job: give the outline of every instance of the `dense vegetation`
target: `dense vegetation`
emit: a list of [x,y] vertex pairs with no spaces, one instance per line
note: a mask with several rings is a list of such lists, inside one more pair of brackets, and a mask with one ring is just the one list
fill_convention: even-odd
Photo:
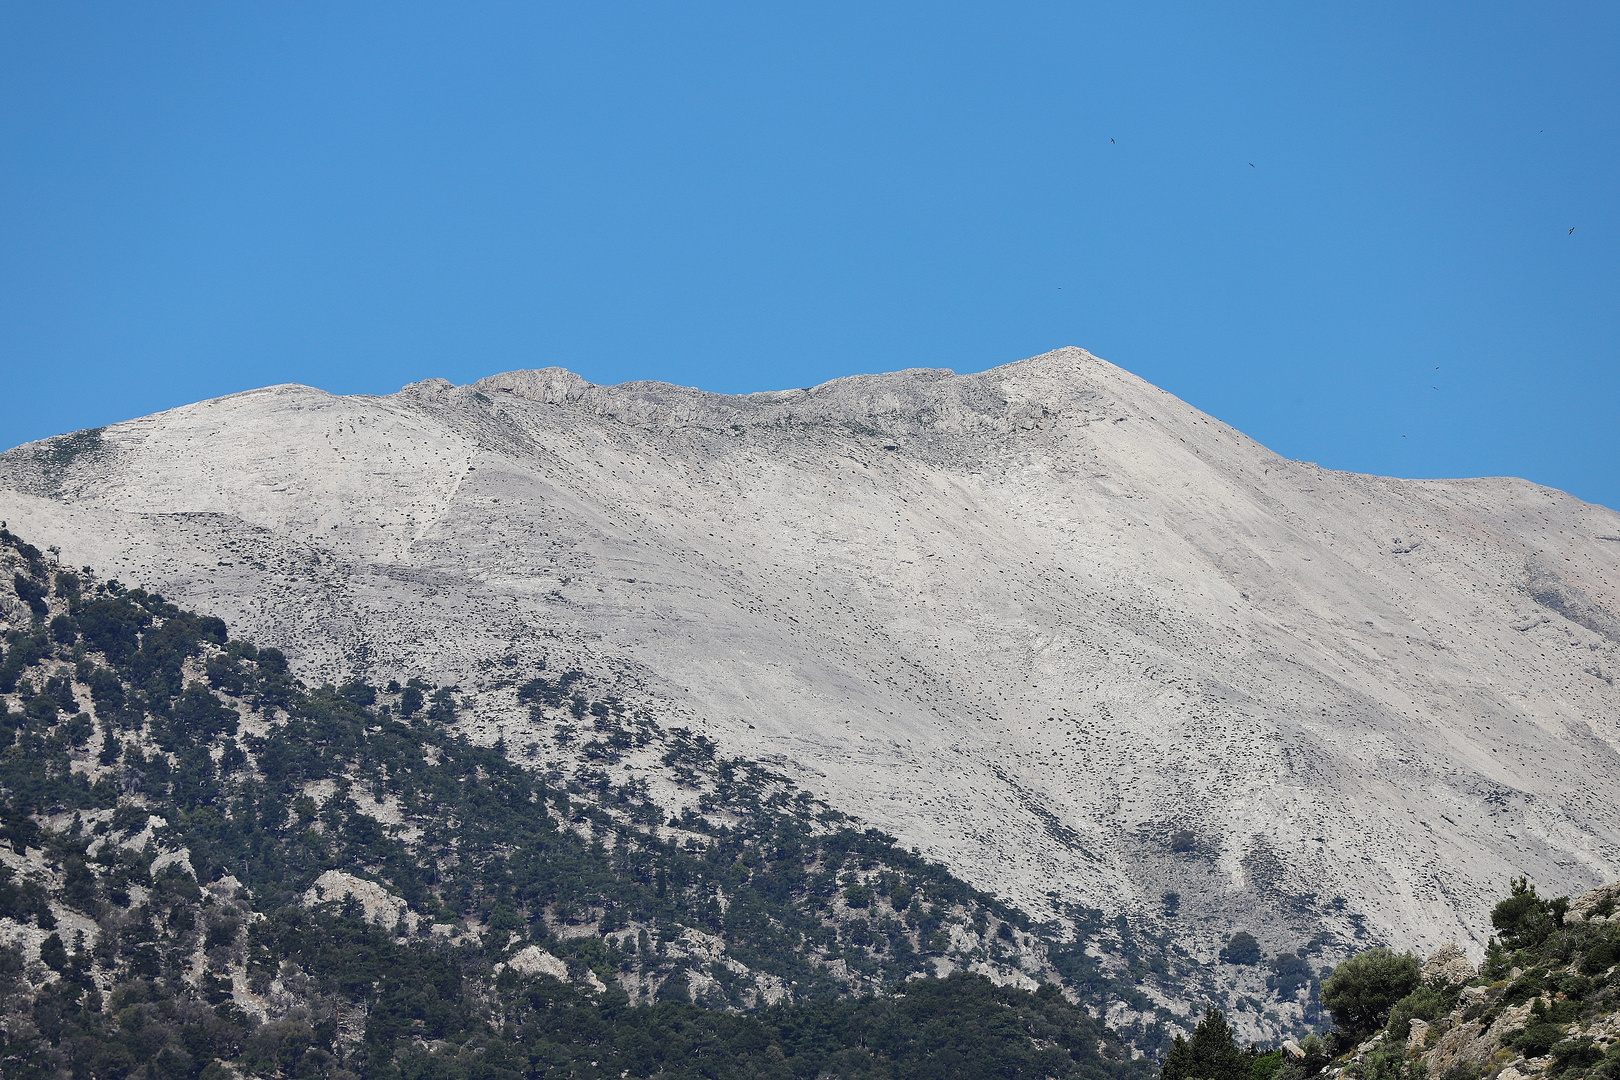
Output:
[[[1124,1077],[1150,1069],[1049,983],[1037,993],[1000,988],[978,975],[931,976],[964,934],[986,958],[1012,961],[1034,947],[1028,920],[875,832],[860,830],[758,765],[719,757],[713,743],[586,694],[583,674],[536,675],[518,689],[526,702],[570,711],[588,768],[548,776],[458,735],[456,689],[422,683],[303,687],[279,651],[230,639],[222,621],[185,612],[157,596],[54,567],[35,549],[0,529],[19,609],[0,666],[0,913],[38,945],[0,949],[1,1072],[7,1077],[655,1077]],[[699,795],[695,807],[672,821],[633,773],[615,782],[607,768],[650,748],[666,771]],[[1107,982],[1079,938],[1042,951],[1082,991]]]
[[1234,1033],[1221,1011],[1210,1007],[1190,1038],[1175,1038],[1161,1069],[1161,1080],[1272,1080],[1283,1066],[1283,1052],[1252,1046],[1241,1050]]

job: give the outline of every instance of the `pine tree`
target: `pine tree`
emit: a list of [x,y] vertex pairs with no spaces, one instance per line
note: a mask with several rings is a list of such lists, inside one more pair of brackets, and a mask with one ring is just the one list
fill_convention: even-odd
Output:
[[1251,1056],[1238,1047],[1233,1030],[1220,1010],[1209,1006],[1190,1040],[1177,1035],[1165,1059],[1161,1072],[1161,1080],[1248,1080],[1251,1064]]

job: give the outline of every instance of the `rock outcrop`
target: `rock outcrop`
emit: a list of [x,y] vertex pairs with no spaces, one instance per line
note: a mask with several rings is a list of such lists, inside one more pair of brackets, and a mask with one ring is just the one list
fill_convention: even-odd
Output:
[[385,929],[399,928],[407,933],[416,931],[420,918],[403,899],[392,894],[381,884],[363,879],[339,870],[326,870],[318,877],[304,896],[304,904],[312,907],[322,903],[339,902],[352,899],[359,904],[366,920]]
[[1566,923],[1595,922],[1614,920],[1617,908],[1620,908],[1620,882],[1599,887],[1582,895],[1571,903],[1570,908],[1565,917]]
[[1469,982],[1477,973],[1475,966],[1469,961],[1460,946],[1453,942],[1448,942],[1427,959],[1421,971],[1421,979],[1425,985],[1442,987]]
[[514,953],[502,966],[509,967],[520,973],[528,975],[547,975],[566,982],[569,978],[568,965],[561,959],[536,945],[528,945]]

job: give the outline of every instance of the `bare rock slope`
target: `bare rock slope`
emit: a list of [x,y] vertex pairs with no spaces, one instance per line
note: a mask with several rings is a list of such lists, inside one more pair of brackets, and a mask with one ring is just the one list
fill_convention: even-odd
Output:
[[582,668],[714,736],[728,751],[775,763],[818,794],[1036,913],[1057,897],[1153,916],[1177,892],[1180,924],[1210,957],[1232,928],[1251,929],[1269,950],[1293,949],[1323,931],[1429,949],[1454,937],[1479,947],[1487,900],[1521,871],[1557,893],[1620,877],[1620,514],[1517,479],[1409,481],[1334,472],[1281,457],[1166,393],[1079,349],[1065,349],[972,376],[926,369],[842,379],[812,389],[730,397],[659,384],[591,385],[561,369],[504,373],[462,388],[434,379],[386,397],[339,397],[301,386],[276,386],[18,448],[0,458],[0,516],[36,542],[227,619],[236,632],[285,647],[311,678],[430,670],[471,698],[482,738],[550,744],[512,689],[538,665]]

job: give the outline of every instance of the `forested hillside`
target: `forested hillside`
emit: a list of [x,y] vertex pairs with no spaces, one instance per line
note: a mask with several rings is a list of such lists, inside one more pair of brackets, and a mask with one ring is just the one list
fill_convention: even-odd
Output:
[[[708,741],[589,694],[585,672],[527,672],[517,691],[537,707],[570,710],[579,769],[563,774],[458,735],[457,689],[422,682],[304,687],[279,651],[231,639],[221,620],[183,611],[158,596],[64,567],[0,529],[0,612],[9,624],[0,670],[0,992],[5,1077],[462,1076],[682,1077],[1149,1076],[1153,1068],[1087,1013],[1121,992],[1086,946],[1099,921],[1081,908],[1040,926],[872,831],[860,829],[753,762],[724,759]],[[697,793],[696,809],[671,820],[626,758],[656,749],[660,779]]]

